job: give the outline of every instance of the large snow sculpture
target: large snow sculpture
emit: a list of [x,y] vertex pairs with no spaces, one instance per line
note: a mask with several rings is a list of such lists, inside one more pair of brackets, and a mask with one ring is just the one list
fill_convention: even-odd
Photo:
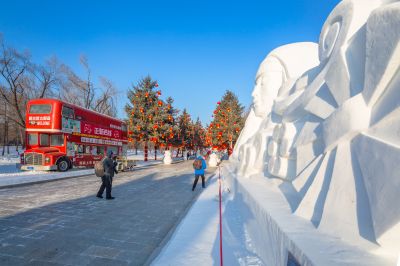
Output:
[[[387,238],[397,238],[396,248],[400,248],[400,230],[395,235],[391,228],[400,222],[400,207],[392,205],[400,188],[400,183],[396,176],[398,172],[396,157],[400,151],[383,137],[372,137],[369,132],[380,127],[377,123],[382,120],[393,120],[399,115],[386,113],[375,116],[382,108],[376,108],[378,96],[386,103],[384,109],[388,110],[388,102],[399,101],[399,95],[391,95],[390,100],[383,100],[382,93],[390,91],[390,81],[395,82],[399,64],[400,53],[396,51],[400,38],[399,3],[379,8],[372,12],[377,7],[378,1],[366,6],[364,1],[344,1],[332,12],[323,28],[320,42],[321,56],[324,56],[323,45],[338,17],[342,18],[341,29],[329,57],[320,59],[326,61],[322,71],[301,96],[285,113],[283,121],[297,121],[316,115],[318,119],[313,118],[314,127],[310,127],[310,119],[306,119],[301,129],[300,135],[293,148],[304,163],[297,165],[297,174],[304,170],[304,174],[317,171],[315,175],[299,175],[293,184],[297,191],[306,191],[295,213],[310,220],[321,230],[338,235],[349,241],[359,238],[375,241],[384,246],[386,242],[383,235],[387,230],[391,231]],[[308,145],[318,146],[308,159],[304,152]],[[328,106],[323,113],[319,111],[323,105]],[[382,131],[391,132],[390,126]],[[387,77],[378,77],[384,73]],[[303,117],[299,117],[299,113],[303,113]],[[379,165],[379,160],[385,160]],[[392,112],[397,108],[393,106]]]
[[[315,46],[307,52],[298,44],[284,46],[271,52],[261,66],[257,76],[253,107],[227,166],[219,169],[224,182],[229,185],[231,193],[224,201],[222,230],[218,231],[218,215],[213,204],[208,204],[206,200],[214,199],[215,190],[206,190],[191,210],[156,265],[212,264],[220,260],[219,240],[224,241],[224,261],[231,265],[247,264],[268,265],[350,265],[354,266],[399,265],[400,235],[400,0],[344,0],[332,11],[322,29],[318,46],[319,56],[314,65],[307,60],[315,58]],[[291,67],[308,63],[297,75],[286,75]],[[288,58],[285,49],[300,49]],[[197,224],[198,217],[208,217],[203,224]],[[193,257],[193,250],[200,247],[204,250]],[[217,189],[217,181],[208,188]],[[193,230],[193,225],[198,226],[198,230]]]
[[272,136],[272,131],[276,122],[271,114],[272,107],[275,99],[282,97],[288,93],[287,88],[282,86],[287,82],[291,82],[308,70],[318,64],[317,43],[297,43],[283,46],[276,49],[269,54],[260,65],[256,78],[255,86],[252,94],[253,98],[253,106],[246,123],[245,127],[240,136],[236,148],[237,152],[233,154],[232,159],[239,161],[239,172],[243,174],[256,174],[264,171],[268,136]]
[[[295,214],[311,221],[318,230],[336,236],[351,243],[379,243],[383,251],[399,253],[400,247],[400,206],[399,202],[400,182],[400,54],[400,1],[344,0],[330,14],[322,29],[319,42],[319,65],[311,69],[294,81],[288,78],[274,84],[273,92],[278,92],[269,96],[269,101],[263,100],[261,96],[254,94],[254,115],[265,115],[257,128],[246,122],[244,132],[249,135],[243,142],[238,141],[233,162],[239,161],[239,174],[247,177],[267,167],[266,177],[278,177],[291,187],[290,191],[298,200],[294,207]],[[280,60],[281,67],[286,69],[293,65],[288,61]],[[262,113],[255,109],[263,102]],[[256,160],[260,158],[265,165],[261,166]],[[313,67],[311,62],[304,70]],[[300,62],[307,62],[307,58],[302,58]],[[269,75],[276,75],[274,69]]]

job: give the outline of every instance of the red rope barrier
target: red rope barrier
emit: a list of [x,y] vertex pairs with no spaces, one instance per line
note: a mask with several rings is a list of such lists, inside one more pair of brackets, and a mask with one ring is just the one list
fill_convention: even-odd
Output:
[[222,203],[221,186],[221,182],[220,165],[219,168],[219,218],[220,236],[220,265],[223,266],[223,257],[222,240]]

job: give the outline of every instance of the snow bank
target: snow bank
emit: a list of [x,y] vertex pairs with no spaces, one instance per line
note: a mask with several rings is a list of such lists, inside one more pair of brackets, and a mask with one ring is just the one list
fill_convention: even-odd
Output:
[[213,247],[218,239],[218,211],[217,213],[218,203],[215,199],[215,194],[218,184],[214,177],[208,185],[206,190],[200,196],[191,208],[186,216],[181,222],[172,236],[170,240],[163,249],[157,258],[153,261],[152,265],[215,265],[218,259],[213,251]]
[[[10,172],[1,172],[2,171],[8,168],[3,168],[4,165],[0,165],[0,184],[0,188],[5,187],[22,184],[26,184],[46,181],[50,181],[68,178],[94,174],[94,169],[73,169],[66,172],[42,171],[21,171],[17,169],[15,164],[7,165],[11,169]],[[135,168],[142,167],[146,167],[163,163],[160,160],[154,161],[155,160],[146,162],[142,161],[137,161]]]
[[33,183],[53,180],[57,180],[66,178],[86,175],[90,175],[94,174],[94,169],[85,169],[83,170],[72,170],[65,172],[55,172],[29,171],[10,174],[0,174],[0,188],[3,187],[13,186],[16,185]]
[[[10,186],[22,184],[26,184],[46,181],[62,179],[67,178],[94,174],[94,169],[83,169],[75,168],[66,172],[42,171],[24,171],[20,170],[18,166],[20,161],[18,152],[15,151],[15,147],[10,147],[10,154],[6,156],[0,158],[0,188]],[[145,167],[162,163],[161,160],[148,159],[150,160],[146,162],[143,161],[143,153],[139,152],[138,151],[138,155],[134,155],[133,152],[128,153],[130,159],[136,160],[136,167]],[[20,150],[19,153],[23,152],[23,150]],[[11,151],[14,151],[12,154]]]

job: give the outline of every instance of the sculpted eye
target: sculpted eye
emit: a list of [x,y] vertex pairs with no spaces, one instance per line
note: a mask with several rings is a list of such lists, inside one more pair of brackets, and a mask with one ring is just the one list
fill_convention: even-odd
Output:
[[327,28],[323,34],[323,37],[321,41],[321,61],[323,61],[328,58],[329,58],[334,48],[340,32],[342,22],[340,20],[327,27]]

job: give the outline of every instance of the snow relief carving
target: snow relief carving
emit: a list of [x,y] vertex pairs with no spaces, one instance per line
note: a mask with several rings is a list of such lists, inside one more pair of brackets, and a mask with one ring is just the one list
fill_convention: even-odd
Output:
[[245,126],[237,142],[235,150],[231,157],[231,160],[238,160],[238,173],[250,175],[265,170],[265,152],[267,148],[267,143],[268,137],[272,135],[273,128],[276,122],[274,118],[275,114],[272,111],[274,100],[285,98],[288,93],[286,84],[292,83],[307,70],[318,64],[318,44],[305,42],[286,45],[278,48],[271,52],[262,62],[256,75],[255,87],[252,94],[253,98],[253,106],[251,110]]
[[236,172],[244,177],[261,176],[280,179],[298,199],[293,205],[294,213],[311,221],[317,229],[337,236],[348,242],[359,241],[377,243],[387,250],[393,250],[397,254],[400,248],[400,101],[400,1],[383,1],[343,0],[331,13],[323,26],[318,45],[310,43],[294,43],[277,48],[268,55],[261,65],[256,77],[256,86],[253,93],[253,107],[230,160],[236,165]]

